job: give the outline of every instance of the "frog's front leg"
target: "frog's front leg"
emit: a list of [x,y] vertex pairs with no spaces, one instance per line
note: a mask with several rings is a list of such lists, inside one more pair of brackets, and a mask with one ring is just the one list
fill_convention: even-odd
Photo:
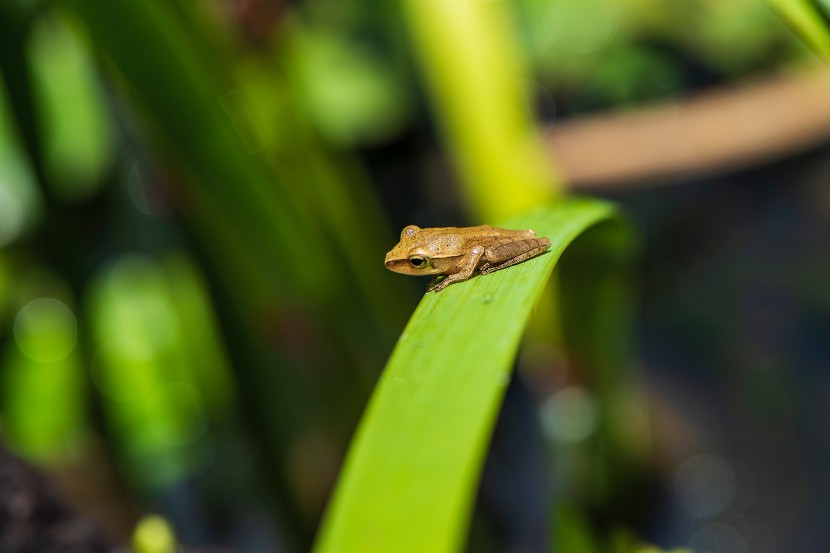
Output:
[[480,267],[481,274],[487,274],[522,262],[533,257],[540,255],[549,249],[551,244],[548,238],[542,237],[515,241],[489,248],[486,252],[486,256],[487,262]]
[[436,283],[434,280],[428,287],[427,292],[432,291],[439,292],[450,284],[466,280],[472,276],[480,260],[484,254],[484,248],[481,246],[476,246],[472,248],[463,261],[461,268],[458,272],[449,275],[441,281]]

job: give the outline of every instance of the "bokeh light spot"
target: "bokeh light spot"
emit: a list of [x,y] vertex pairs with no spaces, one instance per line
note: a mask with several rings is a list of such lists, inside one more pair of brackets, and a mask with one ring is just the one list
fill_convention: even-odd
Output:
[[77,337],[77,328],[76,319],[72,311],[62,302],[53,298],[39,298],[30,302],[19,311],[14,322],[14,334],[16,342],[21,352],[31,359],[39,362],[48,363],[58,361],[68,356],[75,346]]
[[722,512],[730,506],[734,499],[736,491],[735,478],[733,471],[726,462],[717,457],[709,455],[700,455],[691,457],[685,461],[677,468],[674,478],[674,489],[677,500],[682,507],[691,514],[697,517],[706,517],[716,515]]
[[133,548],[140,553],[147,553],[151,552],[160,553],[174,553],[177,549],[176,539],[173,530],[167,521],[159,515],[147,515],[139,521],[133,534]]
[[587,390],[577,387],[570,387],[557,392],[543,404],[541,413],[543,428],[551,439],[556,442],[573,443],[585,440],[595,432],[598,422],[598,416],[595,398]]

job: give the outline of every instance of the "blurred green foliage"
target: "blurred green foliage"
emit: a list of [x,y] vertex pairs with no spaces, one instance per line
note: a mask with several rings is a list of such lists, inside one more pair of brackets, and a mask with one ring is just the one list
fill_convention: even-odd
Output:
[[338,32],[323,28],[319,29],[298,24],[291,34],[288,67],[296,73],[297,98],[300,106],[308,115],[310,121],[326,140],[334,144],[350,147],[354,145],[379,142],[400,133],[411,116],[404,83],[384,67],[376,54],[370,49],[348,40]]
[[8,423],[3,426],[11,441],[29,457],[44,462],[79,453],[85,430],[87,388],[81,357],[76,350],[77,328],[75,314],[59,299],[42,297],[30,301],[19,310],[15,318],[13,329],[15,347],[8,348],[4,356],[0,378],[0,397]]
[[[664,3],[653,0],[561,0],[553,2],[542,0],[516,0],[518,18],[526,45],[527,56],[538,81],[553,89],[584,90],[594,98],[591,107],[628,105],[676,97],[686,89],[684,66],[677,59],[688,59],[706,71],[731,79],[741,78],[769,68],[771,64],[791,62],[802,57],[800,46],[783,32],[781,21],[762,3],[754,0],[734,0],[727,2],[674,2],[669,10]],[[667,52],[673,53],[674,59],[667,57]]]
[[6,246],[35,224],[39,205],[39,196],[28,158],[21,152],[21,145],[15,129],[15,123],[10,112],[5,91],[0,87],[0,246]]
[[127,257],[115,261],[93,284],[90,301],[90,316],[96,352],[90,369],[93,383],[104,397],[102,407],[113,434],[131,466],[140,467],[134,476],[142,487],[165,487],[203,469],[209,458],[203,438],[210,420],[231,409],[235,392],[211,311],[206,301],[205,291],[188,262],[179,257],[165,259],[162,266],[142,257]]
[[825,59],[830,59],[830,5],[824,0],[766,0],[771,5],[804,41]]
[[93,61],[82,42],[77,30],[71,29],[67,21],[57,18],[41,18],[35,23],[27,49],[33,80],[35,107],[39,114],[39,132],[42,138],[44,170],[55,195],[70,201],[77,201],[90,196],[103,184],[103,177],[110,167],[115,148],[115,143],[106,103],[92,65]]
[[510,26],[509,11],[499,2],[488,3],[461,1],[452,9],[447,9],[440,0],[411,0],[402,3],[423,72],[431,93],[450,153],[460,173],[466,201],[475,217],[483,222],[514,215],[560,195],[561,183],[554,177],[552,164],[544,156],[540,138],[535,132],[521,70],[520,57]]
[[[409,1],[379,6],[318,0],[290,4],[261,0],[216,2],[136,0],[103,3],[96,0],[0,1],[0,430],[3,440],[31,461],[52,467],[91,457],[102,443],[134,502],[157,503],[202,476],[210,484],[191,492],[219,513],[224,505],[242,505],[238,512],[268,508],[269,519],[287,548],[307,550],[347,445],[381,367],[414,304],[406,282],[383,271],[379,261],[396,237],[359,153],[397,139],[419,125],[423,87],[464,190],[460,208],[470,220],[488,221],[521,212],[560,194],[554,164],[544,157],[534,125],[531,96],[572,92],[572,110],[634,105],[675,96],[688,87],[687,77],[660,45],[666,44],[714,74],[735,79],[798,59],[800,51],[775,18],[756,2],[675,2],[670,10],[651,0],[468,2]],[[629,321],[600,314],[627,312],[616,280],[591,271],[589,267],[560,275],[564,289],[584,290],[561,305],[572,325],[560,332],[596,371],[586,375],[603,410],[611,448],[638,450],[641,444],[625,424],[639,396],[634,382],[615,373],[619,360],[631,357],[624,336],[612,336],[610,347],[594,351],[598,336],[629,328]],[[602,541],[579,511],[580,500],[558,517],[555,543],[571,551],[594,551]],[[613,485],[640,469],[635,461],[605,465],[618,478],[574,480],[575,498],[613,496]],[[800,5],[790,19],[817,44],[826,43]],[[550,318],[537,324],[551,335],[559,324]],[[613,457],[600,447],[592,453],[607,462]],[[538,310],[551,314],[551,301]],[[452,531],[463,535],[463,520]]]

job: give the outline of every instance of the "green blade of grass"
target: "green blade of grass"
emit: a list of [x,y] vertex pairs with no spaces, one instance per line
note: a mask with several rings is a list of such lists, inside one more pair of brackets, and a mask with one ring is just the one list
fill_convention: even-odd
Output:
[[813,0],[765,0],[792,28],[806,42],[820,55],[826,60],[830,60],[830,7],[825,3],[817,2]]
[[461,177],[460,181],[467,203],[474,215],[483,219],[499,219],[517,214],[561,195],[562,184],[555,174],[553,164],[543,151],[542,142],[536,132],[530,107],[526,81],[522,75],[521,53],[516,45],[520,42],[514,35],[507,3],[476,0],[402,0],[403,13],[435,112],[450,154]]
[[[315,553],[423,552],[440,553],[457,551],[462,546],[484,457],[521,337],[533,307],[561,254],[579,235],[601,223],[616,225],[612,236],[630,236],[612,205],[596,200],[574,199],[504,222],[507,228],[532,228],[552,241],[551,252],[508,269],[451,286],[439,293],[426,293],[402,334],[361,421],[316,544]],[[597,257],[618,256],[623,242],[615,240],[588,241]]]

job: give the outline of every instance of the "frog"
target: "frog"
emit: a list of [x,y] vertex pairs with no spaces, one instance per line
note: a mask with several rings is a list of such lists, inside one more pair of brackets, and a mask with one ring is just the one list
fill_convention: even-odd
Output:
[[511,230],[485,225],[466,227],[449,227],[421,228],[415,225],[408,225],[401,231],[399,243],[385,255],[385,267],[394,272],[407,275],[436,275],[427,288],[427,292],[439,292],[452,284],[468,280],[477,273],[484,275],[512,266],[545,253],[551,246],[549,238],[537,236],[534,230]]

